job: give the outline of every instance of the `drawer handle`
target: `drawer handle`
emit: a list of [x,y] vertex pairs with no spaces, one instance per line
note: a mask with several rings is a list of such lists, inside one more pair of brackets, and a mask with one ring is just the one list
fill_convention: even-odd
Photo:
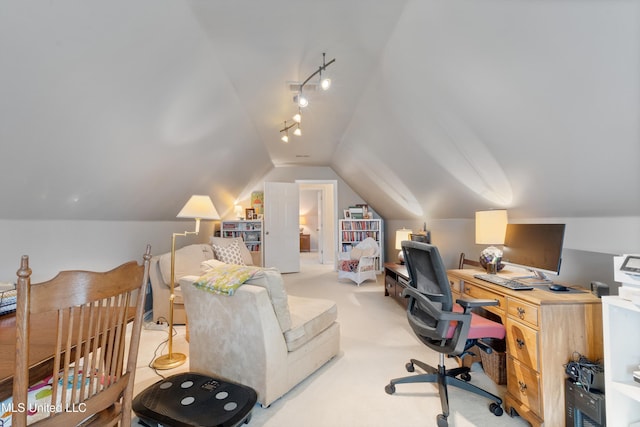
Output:
[[517,340],[516,338],[516,343],[519,349],[521,349],[525,346],[525,342],[522,339],[518,338]]
[[518,381],[519,389],[521,393],[524,393],[526,391],[527,387],[527,385],[521,381]]
[[525,315],[525,309],[521,307],[518,307],[517,309],[518,315],[520,319],[524,319]]

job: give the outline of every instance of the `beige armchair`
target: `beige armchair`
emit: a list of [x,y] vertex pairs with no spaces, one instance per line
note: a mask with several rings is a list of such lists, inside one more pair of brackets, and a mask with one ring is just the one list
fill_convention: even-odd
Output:
[[254,388],[263,407],[268,406],[336,355],[339,350],[340,333],[335,302],[323,299],[298,297],[286,294],[280,273],[273,269],[263,269],[238,288],[232,296],[222,295],[197,288],[192,284],[199,278],[193,276],[183,277],[180,282],[189,319],[190,336],[189,353],[190,370],[231,380]]

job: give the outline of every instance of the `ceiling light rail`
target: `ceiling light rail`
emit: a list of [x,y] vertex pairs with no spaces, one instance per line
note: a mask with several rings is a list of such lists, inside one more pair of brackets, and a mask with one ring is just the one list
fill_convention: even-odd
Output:
[[331,79],[327,77],[323,79],[322,74],[330,65],[334,63],[336,59],[332,59],[328,62],[326,62],[326,53],[323,53],[323,60],[322,65],[298,86],[297,94],[292,98],[298,107],[298,111],[293,117],[294,124],[287,125],[287,120],[284,121],[284,127],[279,131],[282,133],[281,140],[288,144],[289,140],[288,130],[295,126],[297,126],[293,133],[297,136],[302,136],[300,124],[302,118],[301,109],[307,106],[309,102],[307,97],[303,93],[304,88],[315,76],[319,76],[319,85],[321,89],[325,91],[329,89],[331,85]]

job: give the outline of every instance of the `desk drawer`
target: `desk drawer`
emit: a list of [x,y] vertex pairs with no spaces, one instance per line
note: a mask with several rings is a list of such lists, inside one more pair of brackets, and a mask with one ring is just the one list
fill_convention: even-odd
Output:
[[507,375],[508,381],[507,388],[508,392],[538,416],[542,418],[541,403],[540,377],[538,373],[521,364],[515,358],[507,357]]
[[506,338],[507,352],[509,355],[535,371],[539,371],[538,352],[538,331],[531,328],[520,322],[516,321],[511,318],[507,318],[506,327],[507,333]]
[[501,295],[474,285],[468,282],[461,281],[461,285],[463,288],[463,293],[473,298],[480,299],[492,299],[498,301],[498,305],[485,307],[485,309],[489,311],[493,311],[504,312],[506,305],[506,299],[504,295]]
[[507,298],[507,311],[508,315],[520,320],[521,321],[526,323],[535,328],[539,328],[538,311],[538,307],[534,305],[527,303],[515,298]]
[[449,277],[448,278],[449,282],[452,293],[455,293],[460,294],[464,283],[464,281],[460,279]]

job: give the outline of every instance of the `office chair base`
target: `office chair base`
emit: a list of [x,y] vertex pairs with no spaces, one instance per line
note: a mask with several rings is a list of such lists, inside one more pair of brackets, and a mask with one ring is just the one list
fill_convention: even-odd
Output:
[[437,427],[447,427],[448,423],[447,419],[449,415],[448,386],[453,386],[487,398],[493,401],[489,406],[490,412],[497,416],[501,416],[504,412],[501,406],[502,402],[501,398],[478,387],[467,382],[471,379],[468,367],[460,367],[447,370],[444,365],[444,355],[440,353],[440,363],[438,369],[418,360],[412,359],[404,366],[408,372],[414,372],[416,365],[426,373],[393,379],[385,387],[385,392],[390,395],[395,393],[396,389],[396,384],[409,383],[433,383],[438,385],[442,409],[442,414],[437,415]]

